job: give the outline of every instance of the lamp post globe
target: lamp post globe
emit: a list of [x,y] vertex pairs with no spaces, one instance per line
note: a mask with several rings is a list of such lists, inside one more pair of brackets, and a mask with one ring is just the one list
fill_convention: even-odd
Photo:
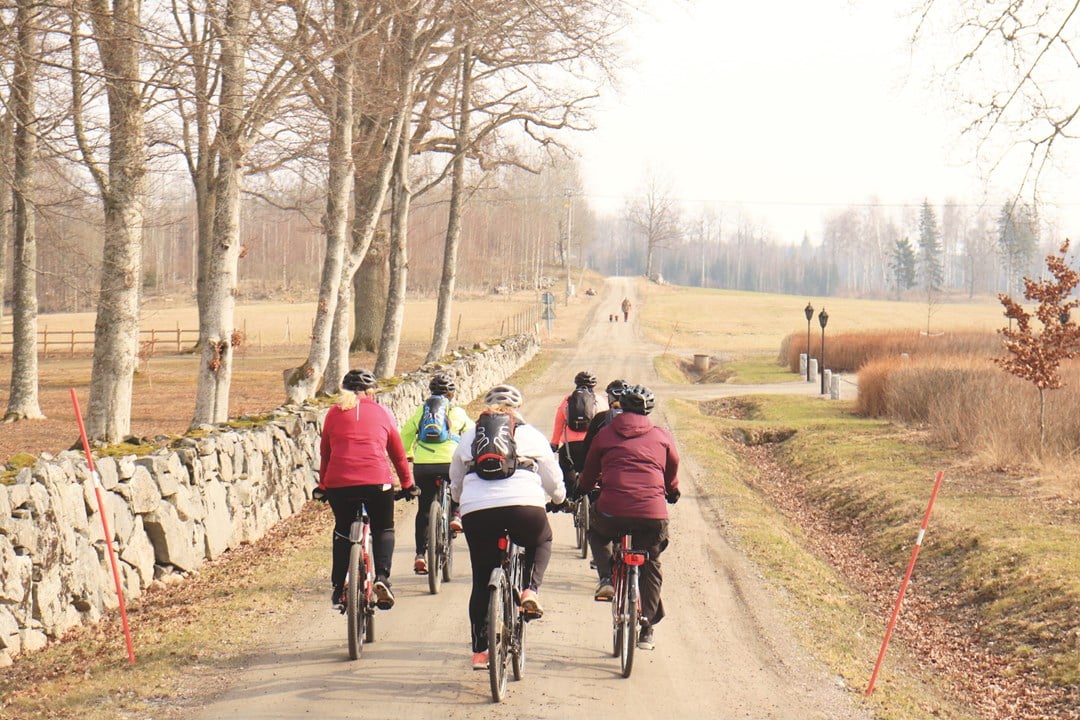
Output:
[[819,323],[821,328],[821,337],[820,366],[819,371],[821,375],[821,393],[823,396],[826,392],[825,383],[825,330],[829,317],[823,307],[818,316]]
[[811,303],[809,301],[804,311],[807,322],[807,333],[806,356],[806,378],[807,382],[812,382],[810,371],[810,361],[811,353],[810,349],[811,327],[811,322],[813,315],[814,309]]

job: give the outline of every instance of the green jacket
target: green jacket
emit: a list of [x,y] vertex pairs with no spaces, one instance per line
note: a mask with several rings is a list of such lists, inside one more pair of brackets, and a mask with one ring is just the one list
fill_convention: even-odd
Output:
[[[450,464],[458,443],[454,438],[441,443],[429,444],[418,440],[419,425],[425,405],[421,404],[408,419],[401,429],[401,437],[407,456],[416,464]],[[451,404],[448,414],[451,433],[459,438],[469,429],[476,425],[468,416],[464,408]]]

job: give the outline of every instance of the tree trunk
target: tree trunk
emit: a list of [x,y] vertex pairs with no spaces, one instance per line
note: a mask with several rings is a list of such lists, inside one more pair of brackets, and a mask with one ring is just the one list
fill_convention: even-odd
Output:
[[411,125],[407,122],[403,125],[395,166],[393,185],[393,206],[391,221],[389,259],[390,271],[386,310],[374,372],[377,377],[389,377],[395,374],[404,314],[404,307],[407,284],[407,228],[411,193],[408,164],[411,144],[410,139]]
[[201,349],[195,410],[192,424],[224,422],[228,420],[229,396],[234,346],[239,341],[235,334],[235,293],[240,246],[239,232],[243,161],[246,151],[242,120],[245,111],[244,90],[246,67],[244,55],[250,19],[250,0],[229,0],[224,33],[220,40],[221,104],[218,137],[219,154],[214,203],[212,245],[208,258],[208,274],[200,290],[201,322],[199,340]]
[[[348,314],[338,312],[348,233],[348,216],[349,182],[353,175],[352,162],[354,97],[353,92],[355,51],[349,40],[351,33],[351,18],[355,14],[351,0],[336,0],[334,5],[335,31],[334,37],[339,49],[334,60],[334,78],[329,116],[330,126],[326,212],[323,222],[326,239],[326,252],[322,269],[316,313],[309,354],[304,364],[285,373],[285,391],[288,402],[300,402],[313,396],[323,380],[334,335],[344,322],[347,339]],[[334,369],[336,379],[325,388],[334,393],[343,374]]]
[[111,16],[94,12],[93,25],[104,70],[109,77],[108,100],[110,131],[108,190],[103,193],[104,217],[104,242],[100,291],[95,326],[95,340],[86,427],[88,438],[110,443],[119,441],[130,434],[132,388],[139,347],[139,328],[142,281],[142,230],[144,221],[146,170],[146,149],[139,64],[142,45],[141,3],[137,0],[114,0]]
[[35,78],[38,70],[40,38],[38,8],[34,0],[19,0],[16,18],[17,47],[11,81],[11,93],[15,126],[13,184],[14,208],[13,308],[12,315],[13,327],[12,366],[9,401],[3,422],[43,418],[38,399],[37,301],[36,293],[37,257],[33,195],[37,145]]
[[[12,237],[12,230],[11,225],[13,196],[10,182],[5,178],[0,183],[0,322],[4,316],[4,298],[6,294],[7,271],[9,259],[9,249]],[[14,120],[10,111],[4,113],[0,121],[0,166],[7,168],[14,168]],[[10,91],[4,103],[6,107],[11,107],[11,96]]]
[[472,53],[471,44],[466,42],[461,52],[461,83],[458,126],[455,135],[455,145],[448,221],[445,241],[443,262],[432,341],[424,362],[433,362],[445,355],[451,330],[452,303],[456,280],[456,268],[460,243],[466,152],[469,141],[471,101],[471,83]]
[[389,266],[389,246],[387,234],[381,230],[376,233],[365,258],[355,277],[354,286],[354,335],[349,351],[376,352],[385,314],[388,288]]

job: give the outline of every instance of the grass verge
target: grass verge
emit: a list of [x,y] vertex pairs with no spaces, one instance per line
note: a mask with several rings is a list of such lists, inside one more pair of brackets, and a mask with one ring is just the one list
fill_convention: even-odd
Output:
[[[1020,480],[982,476],[956,464],[950,455],[927,448],[920,436],[882,421],[853,417],[848,404],[786,397],[756,397],[695,404],[679,400],[669,404],[685,451],[712,471],[702,480],[741,548],[780,586],[802,643],[856,690],[864,689],[930,492],[934,469],[945,468],[947,482],[939,497],[899,625],[871,703],[877,716],[887,719],[1002,717],[1067,717],[1077,698],[1080,651],[1074,614],[1080,600],[1077,548],[1078,514],[1074,510],[1025,498]],[[1048,714],[997,714],[1009,707]]]

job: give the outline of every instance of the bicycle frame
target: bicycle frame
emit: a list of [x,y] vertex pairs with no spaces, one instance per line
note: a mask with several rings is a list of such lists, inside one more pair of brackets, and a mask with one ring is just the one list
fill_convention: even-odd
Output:
[[640,568],[646,561],[649,555],[646,551],[632,549],[632,539],[630,533],[625,533],[620,538],[615,548],[612,566],[612,579],[615,590],[612,605],[613,655],[620,657],[620,663],[623,677],[629,677],[633,668],[634,650],[637,642],[640,614],[639,577]]

